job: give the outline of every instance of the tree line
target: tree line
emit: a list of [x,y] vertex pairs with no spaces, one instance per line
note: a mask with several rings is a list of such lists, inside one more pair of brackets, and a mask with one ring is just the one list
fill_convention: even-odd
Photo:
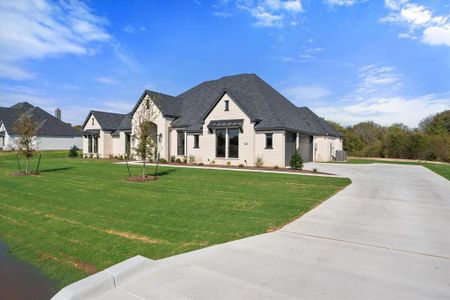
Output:
[[411,128],[401,123],[396,123],[390,126],[382,126],[371,121],[361,122],[351,126],[344,127],[335,122],[327,121],[333,126],[343,135],[343,146],[348,155],[352,156],[367,157],[393,158],[410,159],[450,162],[450,110],[446,110],[423,119],[419,124],[418,128]]

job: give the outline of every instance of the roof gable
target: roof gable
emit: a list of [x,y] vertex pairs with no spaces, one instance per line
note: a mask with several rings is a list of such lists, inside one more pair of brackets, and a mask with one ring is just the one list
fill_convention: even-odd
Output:
[[252,116],[242,105],[237,97],[233,96],[233,93],[228,89],[223,89],[214,102],[213,101],[210,107],[203,116],[202,119],[203,122],[214,109],[224,96],[224,95],[228,95],[231,100],[241,109],[243,113],[247,115],[251,121],[255,121],[255,120]]
[[90,111],[88,115],[83,124],[84,129],[91,116],[92,114],[102,129],[103,130],[113,131],[118,129],[122,121],[126,115],[124,114],[115,113],[100,111]]

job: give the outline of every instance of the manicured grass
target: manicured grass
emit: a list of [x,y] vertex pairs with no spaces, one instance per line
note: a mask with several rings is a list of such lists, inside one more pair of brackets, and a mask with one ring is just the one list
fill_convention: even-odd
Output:
[[450,165],[448,164],[432,163],[425,163],[410,161],[412,162],[406,161],[389,161],[385,160],[367,159],[349,159],[346,163],[354,164],[358,164],[381,163],[403,164],[412,165],[421,165],[440,175],[448,180],[450,180]]
[[[125,165],[115,165],[109,161],[66,158],[67,152],[49,152],[42,155],[41,176],[16,177],[9,174],[16,171],[16,160],[13,154],[0,156],[0,239],[6,242],[16,257],[40,268],[45,275],[65,285],[133,256],[139,254],[150,258],[157,259],[208,246],[262,233],[281,226],[300,216],[350,183],[349,179],[290,175],[164,167],[159,170],[160,179],[156,182],[132,183],[126,181],[127,171]],[[139,167],[132,167],[133,173],[139,174]]]

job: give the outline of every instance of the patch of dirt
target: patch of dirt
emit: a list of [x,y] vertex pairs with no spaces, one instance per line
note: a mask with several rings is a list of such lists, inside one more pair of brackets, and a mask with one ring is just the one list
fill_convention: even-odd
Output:
[[140,182],[155,181],[159,179],[159,176],[146,175],[145,177],[139,176],[133,176],[128,178],[128,181],[133,182]]
[[24,171],[20,171],[22,172],[16,172],[9,174],[12,176],[39,176],[40,173],[32,172],[25,173],[27,172]]
[[64,258],[60,258],[52,255],[48,253],[42,252],[35,250],[39,255],[41,257],[44,259],[48,259],[64,264],[69,265],[78,269],[89,275],[95,273],[97,270],[95,266],[91,264],[84,262],[71,258],[66,257]]
[[123,232],[114,230],[108,230],[94,227],[90,227],[93,229],[104,232],[109,234],[118,236],[123,238],[140,241],[146,243],[151,244],[153,244],[166,243],[163,241],[149,238],[149,237],[136,234],[127,232]]

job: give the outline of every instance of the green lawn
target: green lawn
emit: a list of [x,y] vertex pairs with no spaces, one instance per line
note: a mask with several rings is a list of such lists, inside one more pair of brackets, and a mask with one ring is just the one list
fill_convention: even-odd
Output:
[[410,161],[412,162],[406,161],[388,161],[384,160],[366,159],[363,158],[359,159],[349,159],[346,163],[354,164],[358,164],[381,163],[403,164],[414,165],[421,165],[440,175],[448,180],[450,180],[450,165],[448,164],[430,163],[425,163]]
[[[42,155],[41,176],[16,177],[9,175],[17,170],[15,155],[0,153],[0,237],[19,259],[36,265],[47,276],[58,281],[62,286],[138,254],[151,258],[157,259],[223,242],[263,233],[283,225],[298,217],[349,184],[349,179],[291,175],[164,167],[160,169],[160,180],[149,183],[131,183],[126,181],[127,171],[125,165],[115,165],[108,161],[65,158],[66,153],[48,152]],[[131,170],[138,175],[138,166]]]

